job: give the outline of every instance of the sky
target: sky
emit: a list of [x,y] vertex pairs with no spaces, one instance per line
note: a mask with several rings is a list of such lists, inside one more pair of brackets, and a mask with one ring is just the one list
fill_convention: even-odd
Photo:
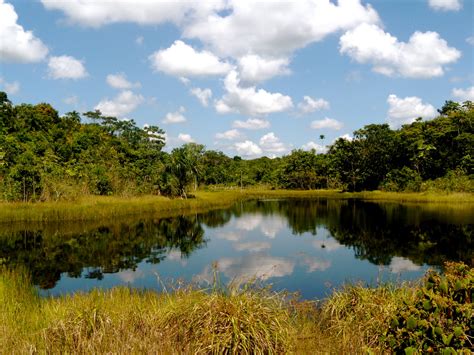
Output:
[[124,119],[134,119],[139,126],[157,125],[166,131],[166,151],[191,141],[204,144],[206,148],[245,158],[282,156],[294,149],[314,149],[321,153],[338,137],[351,138],[354,131],[372,123],[387,123],[394,129],[419,117],[431,120],[446,100],[474,101],[474,1],[470,0],[222,0],[201,1],[127,0],[0,0],[0,90],[6,91],[13,104],[49,102],[62,114],[75,110],[81,112],[98,109],[104,114]]

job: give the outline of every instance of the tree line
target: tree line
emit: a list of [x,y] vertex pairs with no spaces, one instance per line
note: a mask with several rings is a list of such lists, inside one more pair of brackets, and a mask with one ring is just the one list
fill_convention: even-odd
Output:
[[382,189],[392,191],[421,191],[430,189],[474,192],[474,142],[474,104],[468,101],[461,104],[448,100],[439,111],[439,116],[429,121],[417,120],[394,131],[386,124],[370,124],[356,131],[352,140],[340,138],[330,145],[327,153],[319,154],[314,150],[306,151],[298,149],[285,156],[272,159],[265,157],[245,161],[240,156],[229,157],[219,151],[205,149],[202,144],[188,143],[169,152],[162,151],[165,145],[164,131],[156,126],[138,127],[134,120],[122,120],[104,115],[99,110],[80,113],[73,111],[62,116],[48,103],[14,105],[4,92],[0,92],[0,199],[10,201],[42,201],[75,198],[82,195],[117,195],[128,196],[144,194],[157,194],[186,197],[198,188],[211,186],[242,187],[261,185],[271,188],[296,189],[312,189],[333,188],[351,191]]

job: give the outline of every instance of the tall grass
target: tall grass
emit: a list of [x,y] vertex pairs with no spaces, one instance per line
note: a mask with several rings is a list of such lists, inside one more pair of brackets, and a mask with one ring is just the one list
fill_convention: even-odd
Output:
[[377,192],[345,193],[333,190],[317,190],[303,191],[250,189],[242,191],[238,190],[196,191],[195,198],[185,199],[172,199],[161,196],[122,197],[102,196],[86,196],[75,201],[66,201],[35,203],[0,203],[0,222],[35,222],[101,220],[126,216],[141,215],[145,214],[158,217],[167,217],[182,213],[196,213],[218,208],[225,208],[240,200],[262,198],[319,198],[342,199],[354,198],[378,201],[448,203],[452,205],[469,205],[474,203],[474,194],[465,193],[457,194],[411,193]]
[[[446,279],[429,273],[422,283],[396,285],[386,284],[371,288],[360,285],[347,285],[322,302],[300,301],[283,293],[276,293],[266,289],[250,287],[226,289],[218,286],[205,290],[188,287],[177,288],[167,294],[121,287],[105,291],[99,290],[54,298],[40,298],[31,285],[25,270],[12,271],[3,266],[0,270],[0,353],[153,353],[164,354],[179,353],[208,354],[275,354],[286,353],[309,354],[344,354],[389,353],[391,345],[387,341],[389,333],[396,333],[400,344],[411,344],[411,348],[422,348],[423,336],[437,338],[423,327],[428,322],[439,320],[438,310],[426,308],[426,295],[432,295],[433,278]],[[435,291],[441,308],[453,302],[465,314],[454,323],[439,324],[440,332],[458,328],[455,343],[447,344],[440,340],[427,349],[460,351],[467,354],[473,343],[472,316],[474,312],[471,295],[474,288],[474,270],[462,264],[447,265],[448,284]],[[423,312],[428,318],[418,321],[416,330],[410,323]],[[393,321],[401,317],[409,319],[407,325]],[[452,312],[448,306],[443,312]],[[418,343],[409,342],[417,338]]]

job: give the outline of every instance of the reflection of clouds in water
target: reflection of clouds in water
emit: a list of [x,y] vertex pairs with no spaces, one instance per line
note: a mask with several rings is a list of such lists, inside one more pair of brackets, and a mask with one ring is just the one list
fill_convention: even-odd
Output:
[[263,220],[261,224],[261,232],[266,236],[273,239],[281,229],[282,229],[286,226],[286,222],[284,218],[280,216],[272,215],[273,216],[268,216],[264,219]]
[[243,234],[239,232],[227,231],[222,231],[224,232],[220,232],[216,233],[216,237],[220,239],[223,239],[229,241],[237,241],[241,240],[244,236]]
[[131,270],[127,270],[123,271],[117,273],[116,276],[124,282],[129,283],[133,283],[137,280],[144,277],[145,276],[144,272],[138,269],[135,271]]
[[[282,277],[292,274],[295,264],[292,260],[285,258],[256,253],[257,254],[250,254],[242,257],[232,258],[223,258],[217,261],[219,273],[220,271],[226,276],[236,282],[245,282],[253,279],[266,280],[273,277]],[[195,276],[193,281],[204,281],[210,283],[213,281],[211,266],[207,266],[202,273]]]
[[260,225],[264,217],[260,214],[245,214],[241,216],[235,221],[235,227],[238,229],[248,231],[254,230],[256,228]]
[[316,249],[324,249],[328,251],[334,251],[338,249],[343,248],[343,246],[337,242],[334,238],[325,238],[324,240],[320,240],[318,239],[313,241],[312,244]]
[[250,231],[254,230],[260,226],[261,233],[270,238],[274,238],[280,230],[286,226],[286,219],[280,216],[274,215],[265,216],[261,214],[247,214],[240,217],[235,222],[235,227],[241,230]]
[[324,271],[330,267],[331,265],[331,261],[321,259],[317,257],[311,256],[303,252],[298,254],[300,264],[305,266],[308,268],[307,272],[311,273],[318,270],[319,271]]
[[187,265],[187,260],[184,259],[183,260],[181,251],[176,249],[172,249],[167,255],[166,258],[171,261],[176,261],[180,263],[183,266]]
[[393,257],[389,266],[389,268],[390,272],[395,273],[405,272],[410,271],[416,271],[420,270],[421,267],[415,264],[411,261],[408,259],[401,257]]
[[272,248],[271,247],[271,244],[268,242],[242,242],[240,243],[235,243],[234,245],[234,249],[238,251],[244,251],[244,250],[252,252],[257,252]]

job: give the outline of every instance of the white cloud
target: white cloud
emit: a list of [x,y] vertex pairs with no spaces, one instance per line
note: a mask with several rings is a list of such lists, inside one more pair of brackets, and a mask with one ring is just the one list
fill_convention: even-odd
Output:
[[135,42],[136,44],[141,46],[142,44],[143,46],[144,41],[144,37],[142,36],[138,36],[137,38],[136,36]]
[[298,105],[299,110],[303,113],[308,114],[306,113],[311,113],[316,111],[325,109],[326,110],[330,108],[330,106],[329,102],[321,98],[314,99],[309,96],[304,96],[303,98],[303,102],[300,102]]
[[106,80],[106,81],[112,88],[121,89],[127,89],[138,88],[142,86],[139,82],[131,83],[131,82],[127,80],[126,75],[123,73],[118,73],[116,74],[111,74],[107,75]]
[[78,60],[71,56],[64,55],[62,56],[50,57],[48,64],[48,73],[50,78],[55,79],[80,79],[88,76],[88,74],[82,62],[83,61]]
[[363,24],[345,33],[340,39],[340,53],[348,55],[359,63],[371,63],[375,72],[388,76],[400,76],[414,78],[426,78],[442,76],[445,70],[444,66],[458,60],[462,53],[454,48],[448,46],[447,42],[435,32],[414,32],[408,42],[401,42],[395,37],[385,32],[376,25]]
[[17,23],[18,19],[18,16],[13,6],[0,0],[0,61],[9,62],[31,63],[40,61],[44,59],[48,53],[48,48],[44,45],[42,41],[34,36],[32,31],[25,31],[23,27]]
[[269,249],[271,248],[271,244],[268,242],[242,242],[238,243],[235,243],[233,246],[236,251],[260,252],[264,250]]
[[399,257],[393,257],[389,266],[390,272],[395,273],[407,272],[412,271],[419,271],[421,267],[415,264],[410,260],[405,258]]
[[241,80],[247,83],[254,83],[264,81],[276,76],[290,74],[290,70],[288,68],[289,62],[289,58],[265,58],[254,54],[241,57],[238,61]]
[[285,111],[294,106],[290,97],[279,93],[270,93],[262,89],[257,90],[253,86],[244,88],[239,86],[240,80],[238,77],[237,72],[231,71],[227,76],[224,83],[227,93],[219,100],[215,104],[216,111],[219,113],[232,113],[230,112],[240,113],[246,115],[256,116]]
[[118,272],[115,276],[117,277],[124,282],[132,284],[137,280],[145,277],[145,275],[143,271],[139,269],[138,269],[134,271],[130,270],[126,270]]
[[470,87],[465,89],[461,89],[455,88],[452,90],[452,96],[458,99],[462,102],[467,101],[473,101],[474,103],[474,86],[472,86]]
[[317,143],[313,141],[310,141],[302,146],[302,149],[308,151],[313,149],[318,153],[326,153],[328,149],[323,145]]
[[428,119],[432,118],[436,115],[437,111],[432,105],[423,103],[421,99],[417,97],[412,97],[398,98],[396,95],[392,94],[387,97],[387,102],[389,105],[388,114],[387,112],[389,124],[392,128],[396,128],[404,124],[411,124],[416,118],[421,117]]
[[257,228],[262,223],[263,219],[263,215],[261,214],[245,214],[235,221],[235,227],[238,229],[247,231],[251,231]]
[[67,97],[62,101],[65,103],[69,105],[74,105],[74,106],[78,104],[79,103],[79,99],[78,96],[74,95]]
[[183,123],[187,121],[186,117],[182,114],[184,114],[186,110],[183,106],[181,106],[178,111],[172,112],[167,113],[164,120],[162,122],[166,124],[170,124]]
[[288,54],[313,42],[320,41],[328,35],[335,32],[352,28],[362,23],[379,23],[379,17],[370,5],[365,6],[361,4],[360,0],[346,0],[340,1],[336,4],[328,0],[264,1],[228,0],[228,10],[224,13],[214,13],[208,16],[199,18],[184,28],[184,37],[198,38],[220,55],[238,57],[244,56],[250,53],[262,56],[279,58]]
[[325,117],[324,119],[320,120],[316,120],[312,121],[311,126],[311,128],[316,129],[332,129],[337,130],[342,129],[343,125],[340,121],[331,118]]
[[262,233],[263,234],[267,237],[273,240],[280,231],[281,230],[286,227],[287,223],[286,219],[280,216],[276,215],[273,215],[269,216],[265,216],[265,217],[260,224],[260,229]]
[[276,153],[281,153],[287,151],[288,149],[279,139],[273,132],[271,132],[261,137],[259,142],[260,146],[265,152]]
[[209,101],[212,97],[212,93],[211,89],[207,88],[206,89],[196,88],[192,88],[190,91],[192,95],[194,95],[200,102],[204,107],[207,107],[209,103]]
[[262,154],[262,150],[258,145],[251,141],[247,140],[243,142],[241,142],[235,143],[234,147],[238,154],[244,156],[256,156]]
[[5,81],[1,76],[0,78],[0,87],[2,87],[2,90],[6,92],[9,95],[13,95],[17,94],[20,90],[20,83],[17,81],[9,82]]
[[299,262],[303,265],[307,267],[307,273],[311,273],[315,271],[324,271],[327,269],[331,266],[331,262],[327,260],[323,260],[313,256],[308,255],[305,253],[300,253],[299,258]]
[[178,140],[184,143],[192,143],[196,141],[190,136],[192,135],[189,134],[181,133],[179,134],[178,135]]
[[92,27],[99,27],[107,24],[123,22],[131,22],[143,25],[158,24],[169,22],[180,24],[186,19],[205,16],[214,10],[218,10],[223,8],[224,1],[217,0],[213,1],[157,1],[141,0],[129,1],[125,0],[107,1],[85,0],[70,0],[66,1],[48,0],[41,0],[45,8],[49,10],[60,10],[67,16],[70,22]]
[[466,38],[466,42],[472,46],[474,46],[474,36],[469,36],[471,37]]
[[428,0],[429,6],[435,10],[442,11],[458,11],[462,8],[462,4],[460,0]]
[[244,236],[242,233],[230,231],[225,231],[227,232],[220,232],[217,234],[216,235],[217,238],[229,241],[237,241],[241,240]]
[[[241,282],[247,282],[253,279],[266,280],[273,277],[282,277],[290,275],[293,273],[295,262],[289,259],[281,257],[275,257],[260,253],[253,253],[242,257],[232,258],[223,258],[217,261],[218,270],[230,279],[238,283]],[[198,279],[208,281],[207,277],[201,277],[207,274],[206,269]]]
[[240,132],[236,129],[232,129],[221,133],[218,133],[215,135],[216,139],[227,140],[231,140],[240,139],[242,136],[241,132]]
[[120,92],[113,100],[105,99],[101,100],[95,107],[95,109],[99,110],[105,115],[113,116],[117,117],[122,118],[137,108],[144,100],[143,95],[135,94],[131,90],[127,90]]
[[352,141],[354,138],[350,135],[346,133],[346,134],[339,136],[337,139],[341,138],[349,141]]
[[255,119],[250,118],[252,119],[248,119],[245,121],[237,120],[233,122],[233,127],[236,128],[252,130],[264,129],[270,127],[270,122],[266,120],[254,118]]
[[222,75],[228,72],[232,68],[230,64],[223,62],[216,56],[212,53],[208,51],[195,51],[192,47],[181,41],[177,40],[167,49],[157,51],[149,57],[152,64],[153,69],[157,71],[161,71],[167,74],[179,77],[207,76]]

